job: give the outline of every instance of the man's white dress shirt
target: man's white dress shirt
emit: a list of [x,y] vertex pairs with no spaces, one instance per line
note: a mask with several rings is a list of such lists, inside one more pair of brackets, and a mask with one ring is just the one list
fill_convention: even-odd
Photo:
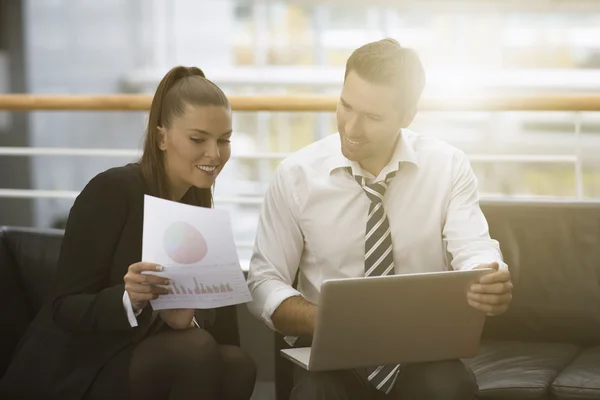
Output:
[[[274,330],[270,317],[284,300],[292,296],[300,295],[317,305],[321,283],[326,279],[365,276],[365,229],[370,201],[362,188],[345,167],[351,167],[354,175],[363,175],[371,182],[384,180],[388,172],[398,171],[389,185],[383,203],[390,223],[396,274],[447,270],[450,266],[454,269],[470,269],[484,263],[498,262],[501,268],[505,268],[498,242],[490,238],[487,223],[480,209],[476,178],[464,153],[441,140],[402,129],[401,137],[390,161],[376,178],[360,168],[358,163],[346,159],[342,154],[339,134],[331,135],[310,145],[291,155],[280,163],[269,186],[261,211],[253,254],[250,262],[248,284],[254,300],[248,305],[252,314],[263,320]],[[290,287],[299,268],[298,290]]]

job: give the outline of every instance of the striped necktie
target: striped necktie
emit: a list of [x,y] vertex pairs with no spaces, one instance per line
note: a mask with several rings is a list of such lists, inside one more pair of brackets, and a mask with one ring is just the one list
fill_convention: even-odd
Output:
[[[378,276],[394,274],[394,264],[392,240],[389,221],[383,206],[383,199],[388,185],[396,174],[396,170],[387,175],[385,180],[371,184],[366,184],[365,178],[361,176],[355,176],[356,181],[360,184],[371,202],[368,213],[365,235],[365,276]],[[400,370],[400,365],[389,364],[369,369],[368,374],[368,380],[376,389],[388,394],[394,386]]]

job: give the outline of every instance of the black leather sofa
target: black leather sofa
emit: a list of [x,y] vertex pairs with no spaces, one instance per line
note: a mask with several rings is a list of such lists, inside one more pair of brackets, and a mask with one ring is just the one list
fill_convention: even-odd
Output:
[[29,324],[41,307],[48,292],[49,286],[59,253],[62,240],[62,231],[56,230],[48,230],[40,231],[33,229],[27,229],[0,227],[0,325],[1,329],[0,352],[0,379],[4,375],[14,349]]
[[[500,242],[504,257],[511,270],[514,284],[513,303],[505,315],[487,318],[480,351],[476,357],[464,360],[475,373],[480,389],[480,398],[493,400],[516,399],[550,399],[567,400],[600,399],[600,202],[544,201],[503,201],[482,201],[482,209],[488,220],[491,236]],[[286,346],[280,335],[275,335],[276,395],[278,400],[287,399],[291,388],[291,363],[281,357],[278,350]]]
[[[4,374],[10,361],[13,351],[27,327],[42,305],[49,293],[50,285],[60,252],[63,234],[63,230],[43,230],[30,228],[0,227],[0,381]],[[236,306],[220,308],[217,314],[217,318],[222,318],[223,324],[227,331],[227,343],[240,343]]]
[[[473,370],[478,380],[481,399],[600,399],[600,202],[550,202],[488,201],[481,204],[489,223],[491,235],[500,241],[505,258],[511,269],[515,286],[512,306],[505,315],[488,318],[479,355],[465,361]],[[3,375],[13,350],[24,331],[44,300],[60,249],[62,231],[3,227],[0,231],[0,380]],[[276,335],[275,352],[277,400],[287,399],[291,386],[291,364],[280,357],[278,350],[284,346],[281,336]],[[238,325],[234,313],[231,324]]]

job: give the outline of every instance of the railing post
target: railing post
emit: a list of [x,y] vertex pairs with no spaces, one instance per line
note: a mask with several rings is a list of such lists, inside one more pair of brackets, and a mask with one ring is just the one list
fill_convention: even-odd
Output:
[[582,161],[581,132],[582,112],[578,111],[574,113],[575,143],[575,153],[576,157],[575,166],[575,175],[576,197],[580,201],[583,197],[583,183],[582,168],[583,170]]
[[[258,147],[260,152],[270,151],[271,147],[271,138],[269,132],[269,116],[267,112],[259,111],[257,114],[257,127],[256,131],[257,135],[257,141]],[[262,159],[258,161],[258,174],[259,186],[263,192],[266,188],[268,181],[270,166],[270,160]]]

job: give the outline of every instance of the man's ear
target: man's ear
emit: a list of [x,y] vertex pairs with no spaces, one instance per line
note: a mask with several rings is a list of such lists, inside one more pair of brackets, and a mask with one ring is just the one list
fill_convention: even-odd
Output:
[[413,121],[417,113],[417,107],[413,106],[405,112],[402,118],[401,123],[401,128],[403,129],[408,128]]
[[167,142],[166,144],[167,138],[167,133],[165,128],[161,126],[157,127],[157,144],[158,148],[162,151],[165,151],[167,148]]

